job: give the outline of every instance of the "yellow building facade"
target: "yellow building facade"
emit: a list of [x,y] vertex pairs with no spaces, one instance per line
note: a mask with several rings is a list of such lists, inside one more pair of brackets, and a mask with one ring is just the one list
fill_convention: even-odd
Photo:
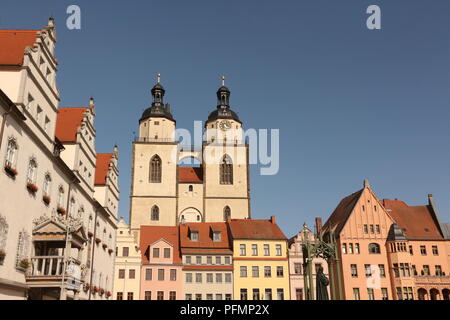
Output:
[[128,225],[124,221],[122,217],[118,224],[116,243],[116,254],[114,276],[114,285],[113,300],[140,300],[141,254],[139,247],[135,241],[135,239],[131,233]]
[[287,239],[276,223],[274,216],[269,220],[230,220],[229,223],[231,235],[233,242],[234,280],[234,300],[290,300],[289,266],[288,262]]

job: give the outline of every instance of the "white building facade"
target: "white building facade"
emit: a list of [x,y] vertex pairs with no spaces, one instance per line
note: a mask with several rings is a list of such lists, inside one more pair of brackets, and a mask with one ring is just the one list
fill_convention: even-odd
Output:
[[56,84],[57,62],[54,55],[56,36],[54,21],[50,19],[48,25],[41,30],[0,30],[0,46],[5,47],[8,54],[0,53],[0,299],[106,299],[113,290],[114,254],[119,196],[118,179],[118,151],[116,147],[111,154],[97,154],[95,148],[95,108],[93,98],[86,108],[59,108],[60,96]]

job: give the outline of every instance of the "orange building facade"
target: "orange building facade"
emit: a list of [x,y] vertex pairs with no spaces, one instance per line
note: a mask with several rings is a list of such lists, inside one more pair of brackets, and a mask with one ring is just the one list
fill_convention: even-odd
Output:
[[341,285],[336,285],[337,290],[341,290],[341,297],[346,300],[449,300],[450,284],[449,253],[450,234],[449,226],[441,222],[433,197],[429,195],[429,204],[421,206],[409,206],[400,200],[379,200],[366,180],[364,188],[342,200],[323,227],[323,231],[327,237],[334,237],[340,249],[338,258],[341,274]]

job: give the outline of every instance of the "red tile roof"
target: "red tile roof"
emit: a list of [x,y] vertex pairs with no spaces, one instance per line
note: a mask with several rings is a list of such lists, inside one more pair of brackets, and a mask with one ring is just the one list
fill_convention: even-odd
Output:
[[276,240],[288,240],[284,234],[276,223],[274,223],[270,220],[261,220],[247,219],[245,220],[233,220],[229,221],[229,225],[231,232],[231,237],[235,239]]
[[387,209],[389,213],[395,221],[398,226],[402,229],[406,237],[411,240],[439,240],[443,239],[438,227],[432,207],[428,205],[420,206],[408,206],[405,202],[398,200],[390,200],[386,199],[382,201],[383,206]]
[[148,253],[148,246],[156,242],[163,239],[171,244],[173,247],[174,264],[181,264],[181,259],[179,247],[179,238],[178,227],[168,226],[141,226],[140,233],[140,248],[142,255],[142,263],[149,264]]
[[325,224],[324,223],[323,229],[325,232],[334,229],[337,236],[341,231],[345,225],[355,206],[363,193],[364,189],[362,189],[354,193],[341,200],[341,201],[338,205]]
[[179,182],[182,183],[202,183],[203,181],[203,168],[201,167],[179,167]]
[[75,142],[78,129],[81,125],[84,117],[84,113],[86,112],[87,108],[59,108],[59,112],[57,117],[56,130],[56,137],[62,142]]
[[25,49],[30,46],[33,46],[36,41],[37,33],[41,30],[0,30],[0,65],[10,65],[19,66],[23,64]]
[[[227,226],[225,222],[220,223],[191,223],[183,224],[179,226],[180,238],[180,245],[182,249],[191,248],[195,248],[199,250],[203,249],[207,249],[206,253],[211,253],[212,249],[231,249],[231,247],[228,235]],[[198,231],[199,235],[199,241],[190,241],[190,230]],[[214,242],[212,236],[212,230],[221,232],[221,241]]]
[[101,154],[97,154],[96,164],[95,179],[94,181],[95,185],[105,185],[106,183],[106,179],[108,174],[109,168],[113,154],[111,153],[99,153]]

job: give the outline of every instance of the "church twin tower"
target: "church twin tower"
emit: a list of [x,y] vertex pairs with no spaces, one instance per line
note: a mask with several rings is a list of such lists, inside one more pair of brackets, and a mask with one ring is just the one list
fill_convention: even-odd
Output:
[[[157,83],[152,89],[152,105],[144,111],[139,122],[139,137],[133,142],[132,175],[130,213],[131,230],[137,235],[141,225],[166,226],[176,226],[181,223],[204,222],[224,222],[229,217],[236,219],[250,218],[248,146],[243,140],[242,123],[236,113],[229,106],[230,91],[224,84],[224,78],[222,78],[222,85],[217,92],[218,106],[209,116],[205,124],[204,140],[200,149],[181,147],[176,138],[176,124],[170,109],[170,105],[164,103],[165,89],[160,83],[159,74]],[[200,166],[188,167],[181,164],[186,158],[195,158]]]

